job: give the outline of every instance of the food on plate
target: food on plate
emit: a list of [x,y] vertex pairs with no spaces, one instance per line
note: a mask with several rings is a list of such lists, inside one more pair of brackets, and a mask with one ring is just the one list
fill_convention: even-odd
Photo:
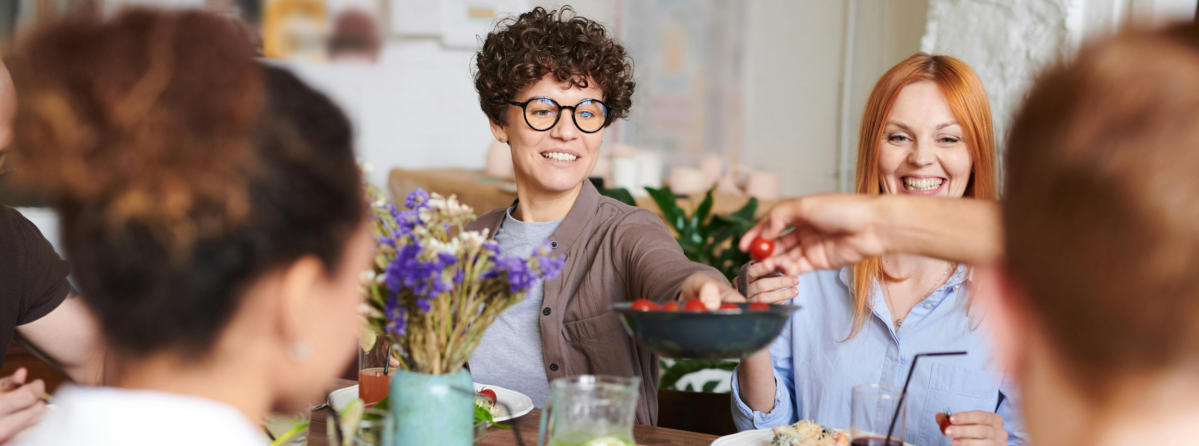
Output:
[[772,430],[774,437],[770,446],[849,446],[849,437],[845,433],[829,429],[818,423],[807,420],[803,420],[791,425],[776,426]]
[[719,309],[722,310],[738,310],[741,308],[737,305],[732,303],[729,303],[725,302],[727,303],[722,303]]
[[656,303],[653,302],[646,299],[637,299],[632,303],[631,308],[636,311],[657,311],[662,309],[662,307]]
[[708,312],[707,308],[702,301],[696,299],[692,299],[687,301],[683,304],[683,310],[689,312]]
[[748,305],[747,309],[750,311],[770,311],[770,305],[760,302],[753,302]]
[[476,392],[475,399],[475,405],[490,414],[492,418],[503,416],[503,411],[496,403],[498,400],[494,391],[487,389],[483,389],[479,392]]
[[681,310],[681,305],[680,303],[673,301],[665,303],[662,308],[664,310],[662,311],[677,312]]
[[767,239],[760,237],[755,237],[751,243],[750,248],[750,254],[753,259],[760,262],[770,257],[773,253],[775,246],[775,241],[771,239]]

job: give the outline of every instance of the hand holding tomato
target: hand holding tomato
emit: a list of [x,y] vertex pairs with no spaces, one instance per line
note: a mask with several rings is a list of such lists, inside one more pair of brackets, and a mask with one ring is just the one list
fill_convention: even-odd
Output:
[[970,411],[950,414],[937,414],[936,418],[944,436],[954,439],[954,444],[1001,446],[1007,444],[1008,434],[1005,429],[1003,418],[996,413],[984,411]]

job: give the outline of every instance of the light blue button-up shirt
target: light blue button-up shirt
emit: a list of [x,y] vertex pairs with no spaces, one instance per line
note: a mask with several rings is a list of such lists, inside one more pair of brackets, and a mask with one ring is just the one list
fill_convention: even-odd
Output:
[[934,415],[941,412],[990,411],[1002,416],[1010,445],[1027,445],[1027,435],[1017,409],[1019,400],[1010,377],[998,368],[990,354],[984,319],[978,310],[966,311],[968,284],[966,267],[961,265],[945,284],[913,308],[898,330],[893,330],[889,310],[881,299],[881,289],[875,284],[873,311],[857,336],[844,342],[851,329],[854,309],[847,269],[813,272],[800,276],[799,296],[787,302],[804,307],[791,317],[780,336],[769,346],[776,384],[775,406],[770,413],[753,412],[741,398],[736,372],[732,381],[734,421],[740,430],[768,428],[808,418],[832,428],[849,428],[850,422],[852,386],[877,382],[902,388],[914,356],[922,352],[968,351],[966,356],[922,357],[913,373],[907,396],[906,441],[918,446],[950,445],[951,440],[941,434]]

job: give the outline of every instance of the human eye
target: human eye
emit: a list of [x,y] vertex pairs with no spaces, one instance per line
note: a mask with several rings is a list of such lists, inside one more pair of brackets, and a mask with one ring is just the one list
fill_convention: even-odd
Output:
[[892,134],[887,137],[887,140],[892,143],[897,143],[895,144],[911,141],[906,135],[900,134]]

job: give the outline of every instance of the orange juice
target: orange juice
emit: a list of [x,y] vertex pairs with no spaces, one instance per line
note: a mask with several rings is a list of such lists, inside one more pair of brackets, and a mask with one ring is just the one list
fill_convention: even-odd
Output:
[[360,370],[358,375],[359,387],[359,397],[367,405],[371,405],[377,403],[389,393],[389,380],[390,376],[386,375],[383,368],[370,368],[368,369]]

